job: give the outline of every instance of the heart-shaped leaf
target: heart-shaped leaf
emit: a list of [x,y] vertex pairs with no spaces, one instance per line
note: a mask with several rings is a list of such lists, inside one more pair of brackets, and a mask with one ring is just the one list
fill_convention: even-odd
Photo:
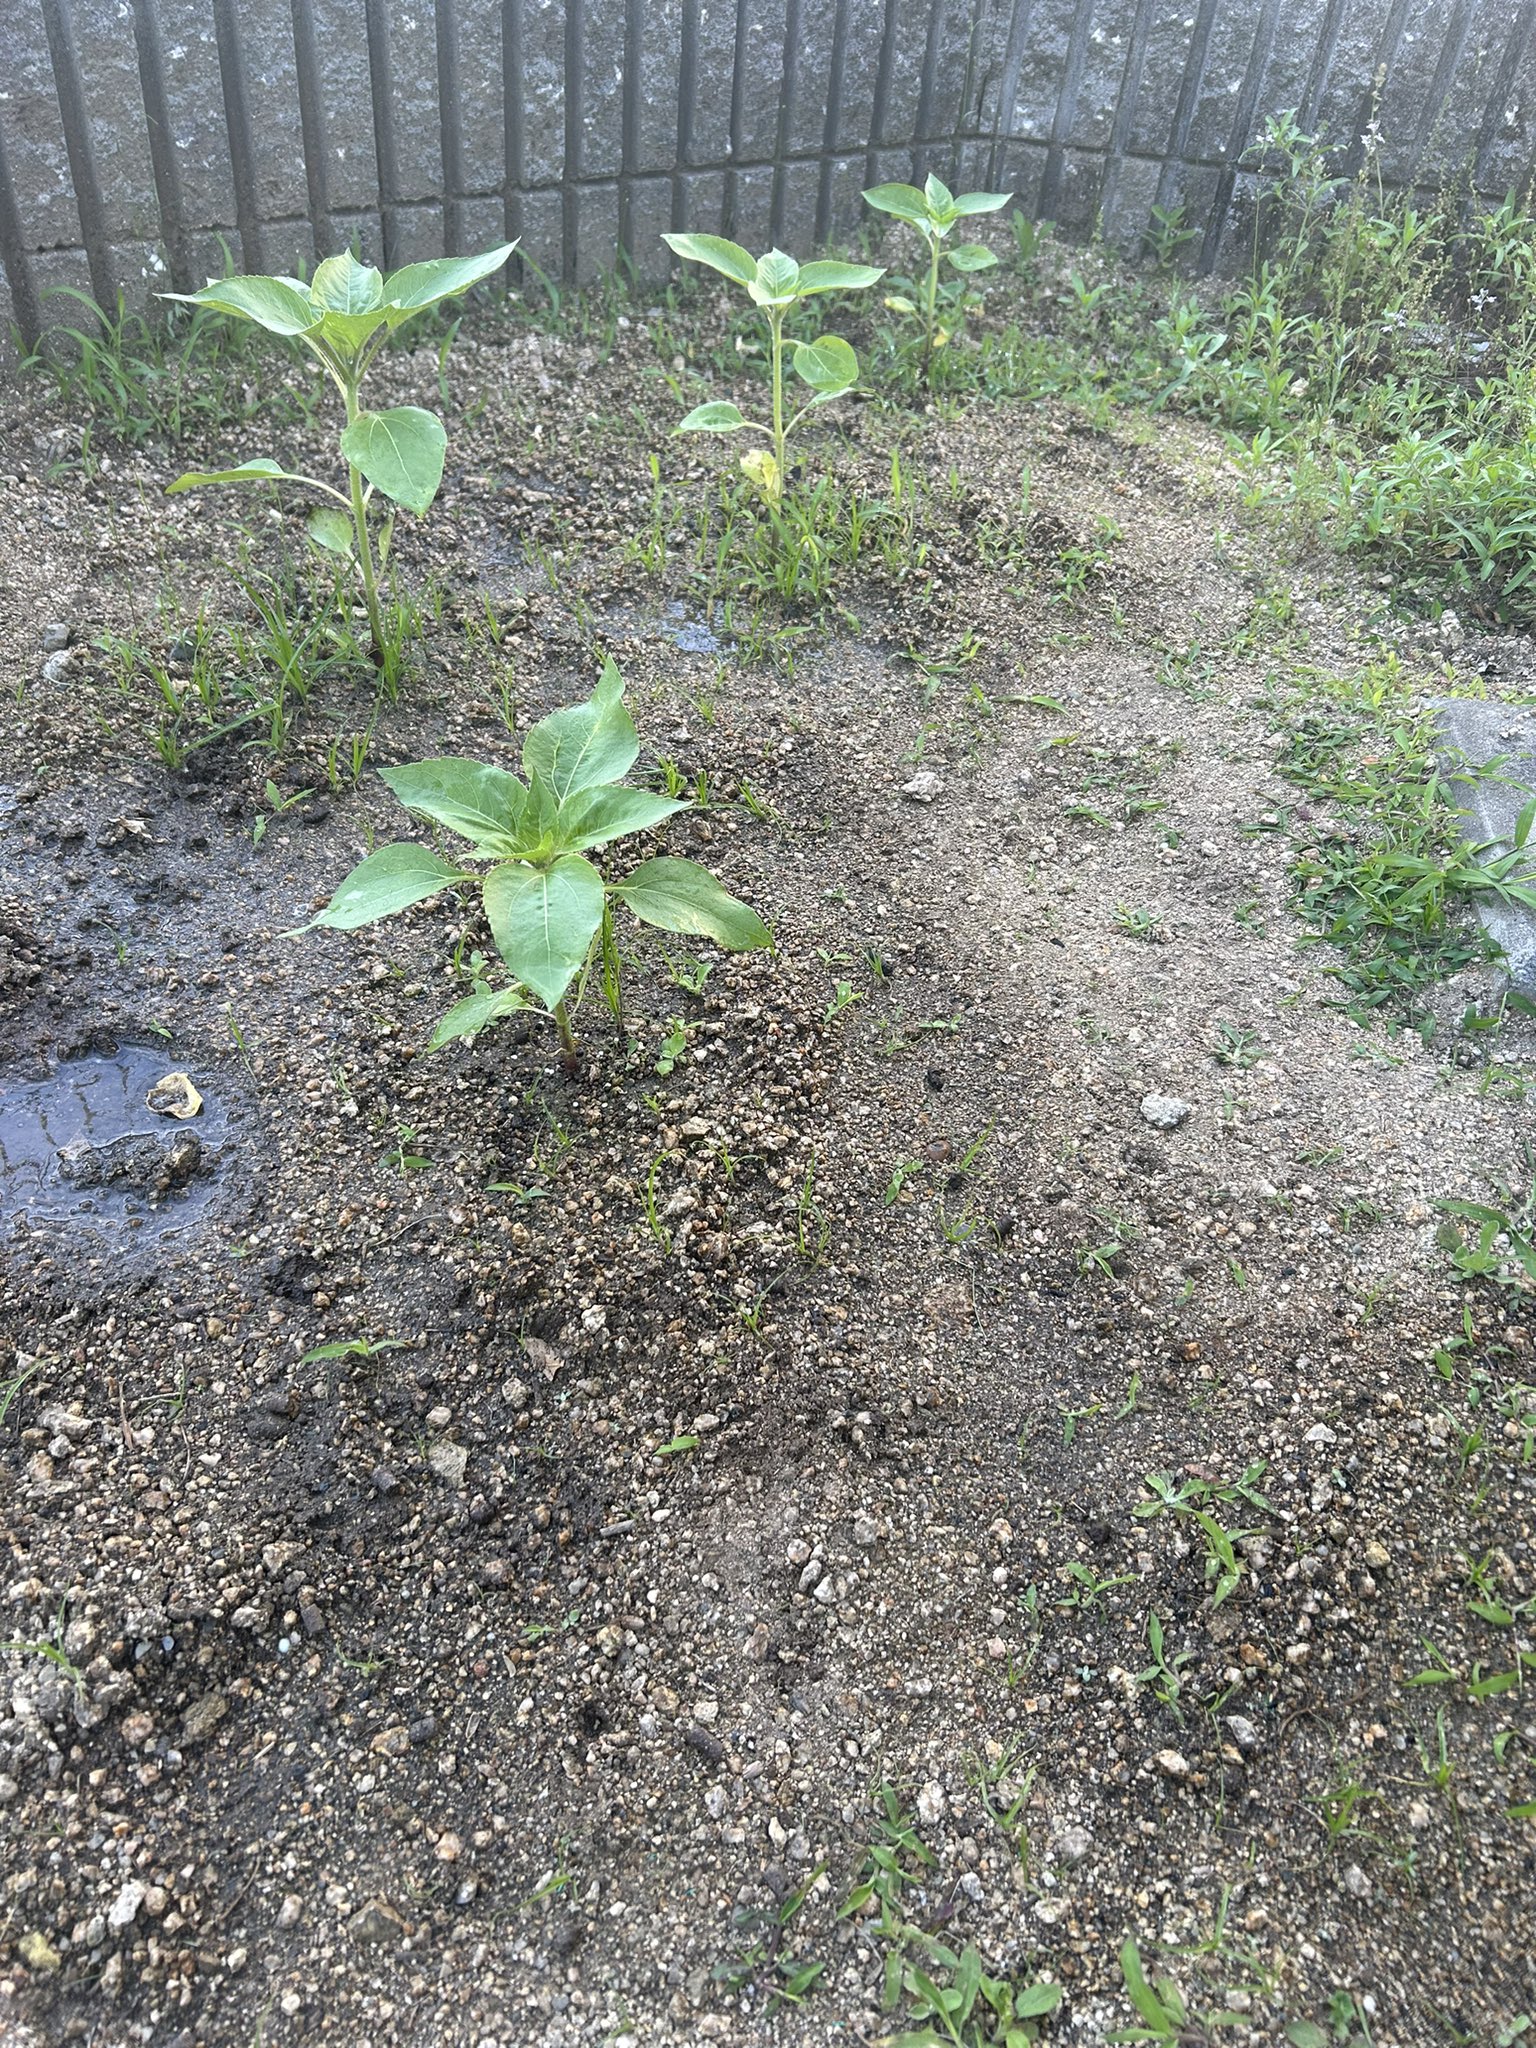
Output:
[[426,513],[440,485],[446,448],[446,433],[440,421],[432,414],[418,407],[400,407],[381,412],[362,411],[346,428],[340,441],[343,455],[379,491],[412,512]]
[[408,265],[392,273],[383,283],[383,304],[403,318],[441,300],[464,292],[503,266],[518,245],[514,241],[472,256],[434,259]]
[[819,394],[831,397],[847,390],[858,380],[858,363],[855,351],[845,340],[829,334],[809,343],[796,344],[792,362],[796,373]]
[[642,921],[671,932],[708,938],[730,950],[749,950],[772,946],[772,935],[754,911],[728,893],[710,872],[691,861],[662,856],[645,861],[612,890]]
[[431,896],[449,884],[466,879],[462,871],[442,859],[430,848],[414,843],[394,843],[375,852],[353,869],[338,887],[329,903],[310,924],[349,931],[390,916]]
[[527,803],[528,789],[518,778],[495,766],[462,757],[437,757],[380,771],[383,780],[405,807],[494,852],[510,852]]
[[890,183],[864,191],[861,197],[872,207],[921,228],[929,225],[929,211],[922,193],[910,184]]
[[282,279],[257,276],[244,276],[212,281],[193,294],[164,293],[158,296],[172,300],[211,307],[236,317],[250,319],[274,334],[291,337],[306,334],[319,327],[323,316],[303,288]]
[[967,243],[947,252],[947,260],[958,272],[973,273],[995,266],[998,260],[994,252],[981,245]]
[[577,851],[604,845],[616,838],[651,828],[687,805],[684,800],[669,798],[622,784],[607,783],[576,792],[561,805],[554,827],[561,845]]
[[191,489],[211,485],[241,482],[270,482],[276,480],[292,480],[279,464],[268,458],[256,458],[234,467],[217,471],[184,473],[166,487],[166,495],[176,495]]
[[501,1017],[528,1008],[527,1002],[521,990],[516,988],[497,991],[482,987],[453,1006],[438,1020],[426,1050],[435,1051],[456,1039],[473,1036]]
[[496,946],[516,979],[553,1011],[582,965],[603,917],[603,881],[593,866],[576,854],[566,853],[544,869],[513,862],[491,869],[484,882],[485,908]]
[[800,268],[796,286],[797,296],[807,296],[831,290],[859,290],[869,288],[885,274],[884,268],[830,261],[815,261]]
[[306,525],[310,540],[321,549],[338,556],[349,557],[353,551],[355,535],[352,520],[339,509],[331,506],[322,506],[311,509],[306,518]]
[[756,280],[758,267],[756,261],[746,249],[731,241],[711,235],[676,233],[663,233],[661,238],[680,258],[705,264],[738,283],[749,285]]
[[530,780],[544,783],[559,802],[580,790],[618,781],[632,766],[638,754],[638,735],[622,699],[622,679],[611,661],[607,663],[593,697],[587,702],[558,710],[540,721],[528,734],[522,753],[523,767]]
[[710,401],[697,406],[673,429],[677,433],[700,431],[727,433],[737,431],[750,424],[734,404],[727,401]]

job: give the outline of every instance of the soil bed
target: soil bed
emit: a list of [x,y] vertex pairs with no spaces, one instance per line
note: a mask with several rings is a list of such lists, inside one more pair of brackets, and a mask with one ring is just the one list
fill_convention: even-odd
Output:
[[[876,1900],[842,1911],[900,1812],[928,1857],[904,1850],[901,1917],[1012,1982],[1064,1988],[1045,2038],[1095,2044],[1129,2022],[1122,1944],[1235,2042],[1277,2042],[1348,1993],[1377,2048],[1495,2039],[1536,2007],[1532,1957],[1536,1372],[1522,1291],[1457,1274],[1434,1203],[1520,1177],[1536,1038],[1517,1016],[1491,1042],[1458,1022],[1492,984],[1468,916],[1467,968],[1424,999],[1427,1036],[1356,1021],[1293,909],[1297,862],[1351,828],[1282,773],[1326,678],[1385,673],[1406,717],[1456,687],[1517,701],[1536,684],[1532,644],[1394,617],[1385,589],[1247,519],[1221,438],[1165,416],[1091,424],[1054,403],[850,407],[812,455],[886,511],[820,611],[726,596],[694,563],[729,453],[670,443],[673,376],[720,344],[721,307],[706,295],[682,326],[637,302],[602,343],[470,323],[449,360],[450,475],[438,508],[396,542],[404,587],[434,593],[398,702],[353,663],[321,674],[276,756],[242,726],[166,766],[154,679],[96,644],[130,636],[185,679],[198,622],[250,618],[236,575],[279,573],[287,528],[232,494],[164,500],[177,452],[117,451],[92,474],[54,468],[80,429],[30,399],[0,446],[0,648],[15,699],[0,745],[0,1500],[9,1555],[0,1696],[0,2035],[20,2043],[873,2043],[895,2032]],[[410,834],[375,768],[444,752],[513,764],[529,724],[588,689],[598,648],[620,663],[649,773],[707,797],[664,832],[773,923],[772,958],[636,939],[618,1028],[590,990],[574,1080],[539,1021],[421,1056],[484,933],[445,898],[368,933],[293,936],[370,842]],[[190,1076],[206,1109],[146,1141],[200,1140],[196,1174],[146,1165],[32,1215],[3,1133],[24,1092],[114,1051]],[[209,450],[327,457],[328,426]],[[431,349],[389,361],[385,403],[431,388]]]

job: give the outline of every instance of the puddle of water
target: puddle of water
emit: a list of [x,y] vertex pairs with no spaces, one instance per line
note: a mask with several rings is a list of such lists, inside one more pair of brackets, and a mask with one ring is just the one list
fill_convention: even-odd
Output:
[[608,629],[650,634],[668,641],[681,652],[696,654],[719,654],[728,651],[729,643],[714,630],[710,616],[691,612],[681,599],[670,599],[657,615],[622,603],[610,610],[602,622]]
[[681,599],[668,600],[658,624],[659,632],[682,652],[710,654],[723,652],[725,643],[714,631],[707,618],[690,615]]
[[184,1226],[208,1208],[218,1188],[217,1171],[229,1133],[228,1111],[205,1094],[201,1114],[183,1122],[152,1111],[144,1100],[152,1087],[178,1065],[174,1055],[160,1049],[124,1045],[115,1052],[64,1060],[42,1080],[0,1076],[0,1224],[65,1224],[97,1231],[126,1228],[158,1234]]

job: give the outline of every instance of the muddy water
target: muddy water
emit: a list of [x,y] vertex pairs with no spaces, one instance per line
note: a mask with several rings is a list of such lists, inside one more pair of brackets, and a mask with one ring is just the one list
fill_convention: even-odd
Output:
[[229,1147],[228,1112],[193,1074],[204,1098],[199,1115],[182,1121],[154,1111],[145,1100],[152,1087],[181,1063],[163,1048],[122,1045],[116,1051],[62,1060],[45,1078],[0,1075],[0,1233],[11,1234],[21,1225],[66,1226],[112,1236],[121,1230],[156,1235],[185,1227],[209,1208],[219,1187],[219,1167]]

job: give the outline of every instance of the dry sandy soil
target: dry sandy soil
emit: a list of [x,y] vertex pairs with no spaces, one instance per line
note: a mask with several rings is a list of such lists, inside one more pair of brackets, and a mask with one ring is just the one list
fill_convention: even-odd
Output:
[[[246,499],[160,495],[182,452],[147,447],[81,477],[78,424],[27,396],[0,447],[0,650],[10,698],[0,745],[0,1456],[6,1599],[0,1672],[0,2038],[21,2045],[874,2043],[918,2026],[912,1969],[973,1944],[992,1981],[1062,1988],[1044,2039],[1091,2044],[1132,2023],[1121,1946],[1179,1987],[1190,2017],[1166,2039],[1369,2043],[1512,2042],[1533,2013],[1535,1373],[1523,1291],[1453,1271],[1436,1202],[1527,1181],[1532,1026],[1458,1033],[1487,968],[1436,995],[1432,1037],[1356,1024],[1291,905],[1298,849],[1337,827],[1276,770],[1325,683],[1397,657],[1403,711],[1451,687],[1520,697],[1536,677],[1532,647],[1397,620],[1377,585],[1245,515],[1224,444],[1199,426],[1121,415],[1106,432],[1049,403],[850,410],[813,454],[881,500],[899,435],[913,524],[887,564],[867,545],[820,619],[765,603],[766,655],[694,574],[693,527],[731,453],[671,443],[667,371],[717,344],[724,317],[708,294],[684,331],[633,310],[610,346],[488,326],[449,365],[450,479],[430,521],[399,540],[405,586],[438,592],[399,701],[381,709],[356,787],[348,768],[372,683],[344,666],[320,677],[280,757],[239,731],[167,768],[156,688],[96,645],[128,633],[184,678],[192,620],[250,620],[231,565],[273,570],[294,529]],[[421,1055],[454,985],[464,916],[448,899],[367,933],[290,935],[399,813],[374,768],[443,751],[511,762],[529,722],[588,687],[599,647],[624,669],[649,773],[665,758],[709,799],[668,832],[772,921],[778,952],[737,959],[636,938],[621,1030],[590,993],[576,1078],[536,1024]],[[200,1120],[143,1119],[142,1081],[177,1070],[204,1096]],[[107,1090],[84,1170],[61,1121],[81,1076]],[[427,351],[387,366],[401,401],[431,391]],[[658,451],[666,564],[642,565]],[[1117,524],[1075,598],[1062,560]]]

